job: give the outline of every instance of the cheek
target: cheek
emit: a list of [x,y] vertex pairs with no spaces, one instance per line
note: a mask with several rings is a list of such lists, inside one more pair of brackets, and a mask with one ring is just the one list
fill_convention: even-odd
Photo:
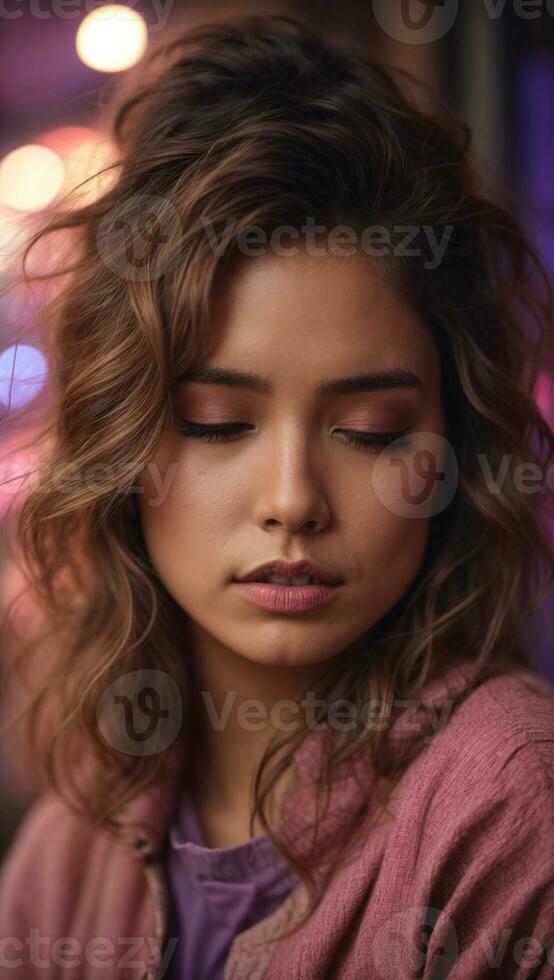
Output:
[[220,483],[202,464],[189,460],[185,463],[178,453],[159,453],[143,477],[140,507],[143,532],[149,555],[161,579],[171,592],[174,586],[184,585],[189,574],[198,582],[203,568],[210,570],[212,576],[217,563],[222,557],[222,544],[231,536],[227,533],[233,521],[233,510],[229,496]]
[[384,611],[394,604],[409,587],[417,573],[425,554],[429,534],[430,522],[428,518],[412,519],[404,518],[390,512],[377,500],[373,500],[366,516],[365,527],[359,529],[356,546],[364,584],[364,589],[372,606]]

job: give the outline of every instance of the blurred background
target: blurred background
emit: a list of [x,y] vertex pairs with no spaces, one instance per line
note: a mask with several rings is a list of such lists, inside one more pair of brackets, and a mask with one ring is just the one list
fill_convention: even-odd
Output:
[[[287,12],[302,17],[335,37],[353,37],[386,64],[411,72],[423,85],[415,85],[414,96],[427,106],[444,100],[471,125],[487,186],[519,215],[550,269],[554,270],[554,7],[551,0],[281,0],[137,0],[116,6],[95,0],[3,0],[0,12],[0,289],[12,274],[19,246],[61,196],[115,159],[109,136],[99,129],[99,109],[124,74],[136,70],[148,47],[181,28],[205,21],[249,13]],[[17,287],[0,298],[0,413],[6,420],[0,429],[0,583],[3,604],[18,587],[16,571],[5,558],[8,518],[25,488],[24,472],[37,463],[37,453],[20,447],[42,418],[47,394],[47,364],[36,333],[36,310],[44,298],[40,284],[32,289]],[[4,803],[0,817],[0,857],[5,850],[32,795],[12,741],[0,737],[0,776]],[[529,649],[538,671],[554,684],[554,596],[549,597],[529,629]],[[554,423],[553,375],[545,373],[538,394],[541,410]],[[52,260],[51,247],[34,249],[28,271],[38,272]],[[87,183],[82,193],[92,199],[110,180],[109,172]],[[26,407],[25,422],[10,421],[10,411]]]

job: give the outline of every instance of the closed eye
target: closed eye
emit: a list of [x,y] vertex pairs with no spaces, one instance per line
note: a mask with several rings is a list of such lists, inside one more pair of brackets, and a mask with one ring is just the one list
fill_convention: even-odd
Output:
[[[184,419],[178,426],[179,431],[186,437],[210,442],[217,441],[231,441],[233,436],[240,435],[243,431],[255,428],[245,423],[207,424],[195,423]],[[347,441],[358,448],[376,451],[385,448],[405,436],[409,430],[405,429],[397,432],[366,432],[354,430],[338,429],[334,431],[342,433]],[[409,444],[409,440],[404,439],[402,446]]]
[[377,451],[387,447],[399,440],[402,439],[402,447],[409,445],[410,440],[406,438],[408,430],[406,429],[396,432],[365,432],[354,430],[343,430],[339,429],[335,431],[341,432],[346,436],[347,441],[358,447]]
[[232,436],[252,427],[244,423],[229,423],[225,424],[211,425],[195,423],[184,419],[178,426],[180,432],[187,437],[209,441],[222,441],[227,440]]

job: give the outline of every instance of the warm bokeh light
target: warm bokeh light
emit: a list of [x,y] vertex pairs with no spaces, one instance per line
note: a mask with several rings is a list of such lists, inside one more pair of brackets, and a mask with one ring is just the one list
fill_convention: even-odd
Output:
[[34,399],[45,384],[47,373],[47,365],[45,357],[38,348],[25,344],[17,344],[9,347],[0,353],[0,401],[9,409],[22,407]]
[[[37,143],[47,146],[58,154],[64,163],[65,177],[61,190],[63,196],[73,191],[72,201],[76,207],[93,202],[104,193],[115,180],[115,169],[99,174],[102,169],[114,162],[116,154],[114,141],[92,128],[80,126],[64,126],[45,132],[37,139]],[[83,181],[87,182],[79,187]]]
[[64,191],[72,190],[86,180],[85,184],[75,193],[76,202],[80,205],[91,202],[104,194],[115,180],[115,170],[99,173],[104,168],[111,164],[115,158],[114,145],[112,141],[94,136],[88,140],[85,140],[73,149],[66,159],[66,167],[67,177]]
[[9,152],[0,163],[0,200],[6,205],[17,210],[29,212],[39,210],[49,204],[57,195],[63,183],[65,175],[64,165],[58,154],[48,147],[36,144],[27,144]]
[[106,72],[116,72],[125,70],[136,64],[144,54],[148,41],[148,32],[145,20],[138,12],[124,5],[108,4],[94,10],[85,17],[78,29],[76,39],[76,47],[78,55],[85,64],[96,70]]
[[[13,505],[17,505],[24,493],[26,484],[26,479],[31,466],[25,453],[16,451],[7,440],[0,441],[0,522],[4,519]],[[8,597],[3,590],[2,595],[4,600]]]
[[[35,426],[27,426],[12,434],[0,437],[0,522],[18,510],[28,492],[39,478],[42,461],[48,457],[51,447],[51,437],[44,439]],[[9,599],[6,579],[2,577],[2,566],[0,562],[0,605]]]
[[0,273],[8,270],[16,260],[27,237],[27,224],[29,220],[29,216],[0,205]]

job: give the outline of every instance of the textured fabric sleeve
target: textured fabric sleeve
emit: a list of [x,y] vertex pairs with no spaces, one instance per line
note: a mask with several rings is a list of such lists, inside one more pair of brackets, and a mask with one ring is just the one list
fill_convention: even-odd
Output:
[[[27,980],[35,975],[50,979],[59,975],[60,967],[50,960],[44,946],[44,936],[52,943],[57,937],[70,935],[76,897],[80,891],[91,845],[91,831],[84,822],[75,818],[56,794],[46,793],[31,804],[20,824],[0,870],[0,977]],[[50,964],[38,965],[41,958]]]
[[56,827],[59,827],[62,808],[56,799],[47,795],[31,803],[20,822],[0,869],[0,921],[3,935],[10,930],[17,935],[26,928],[29,916],[35,903],[39,905],[46,902],[47,895],[44,891],[46,882],[41,871],[48,862],[55,848]]
[[528,743],[515,749],[497,770],[492,758],[488,778],[484,770],[478,783],[464,801],[460,789],[453,793],[446,814],[445,833],[437,832],[425,865],[425,882],[421,893],[427,896],[421,936],[424,952],[424,980],[475,980],[495,976],[504,980],[554,980],[554,741],[540,744]]

